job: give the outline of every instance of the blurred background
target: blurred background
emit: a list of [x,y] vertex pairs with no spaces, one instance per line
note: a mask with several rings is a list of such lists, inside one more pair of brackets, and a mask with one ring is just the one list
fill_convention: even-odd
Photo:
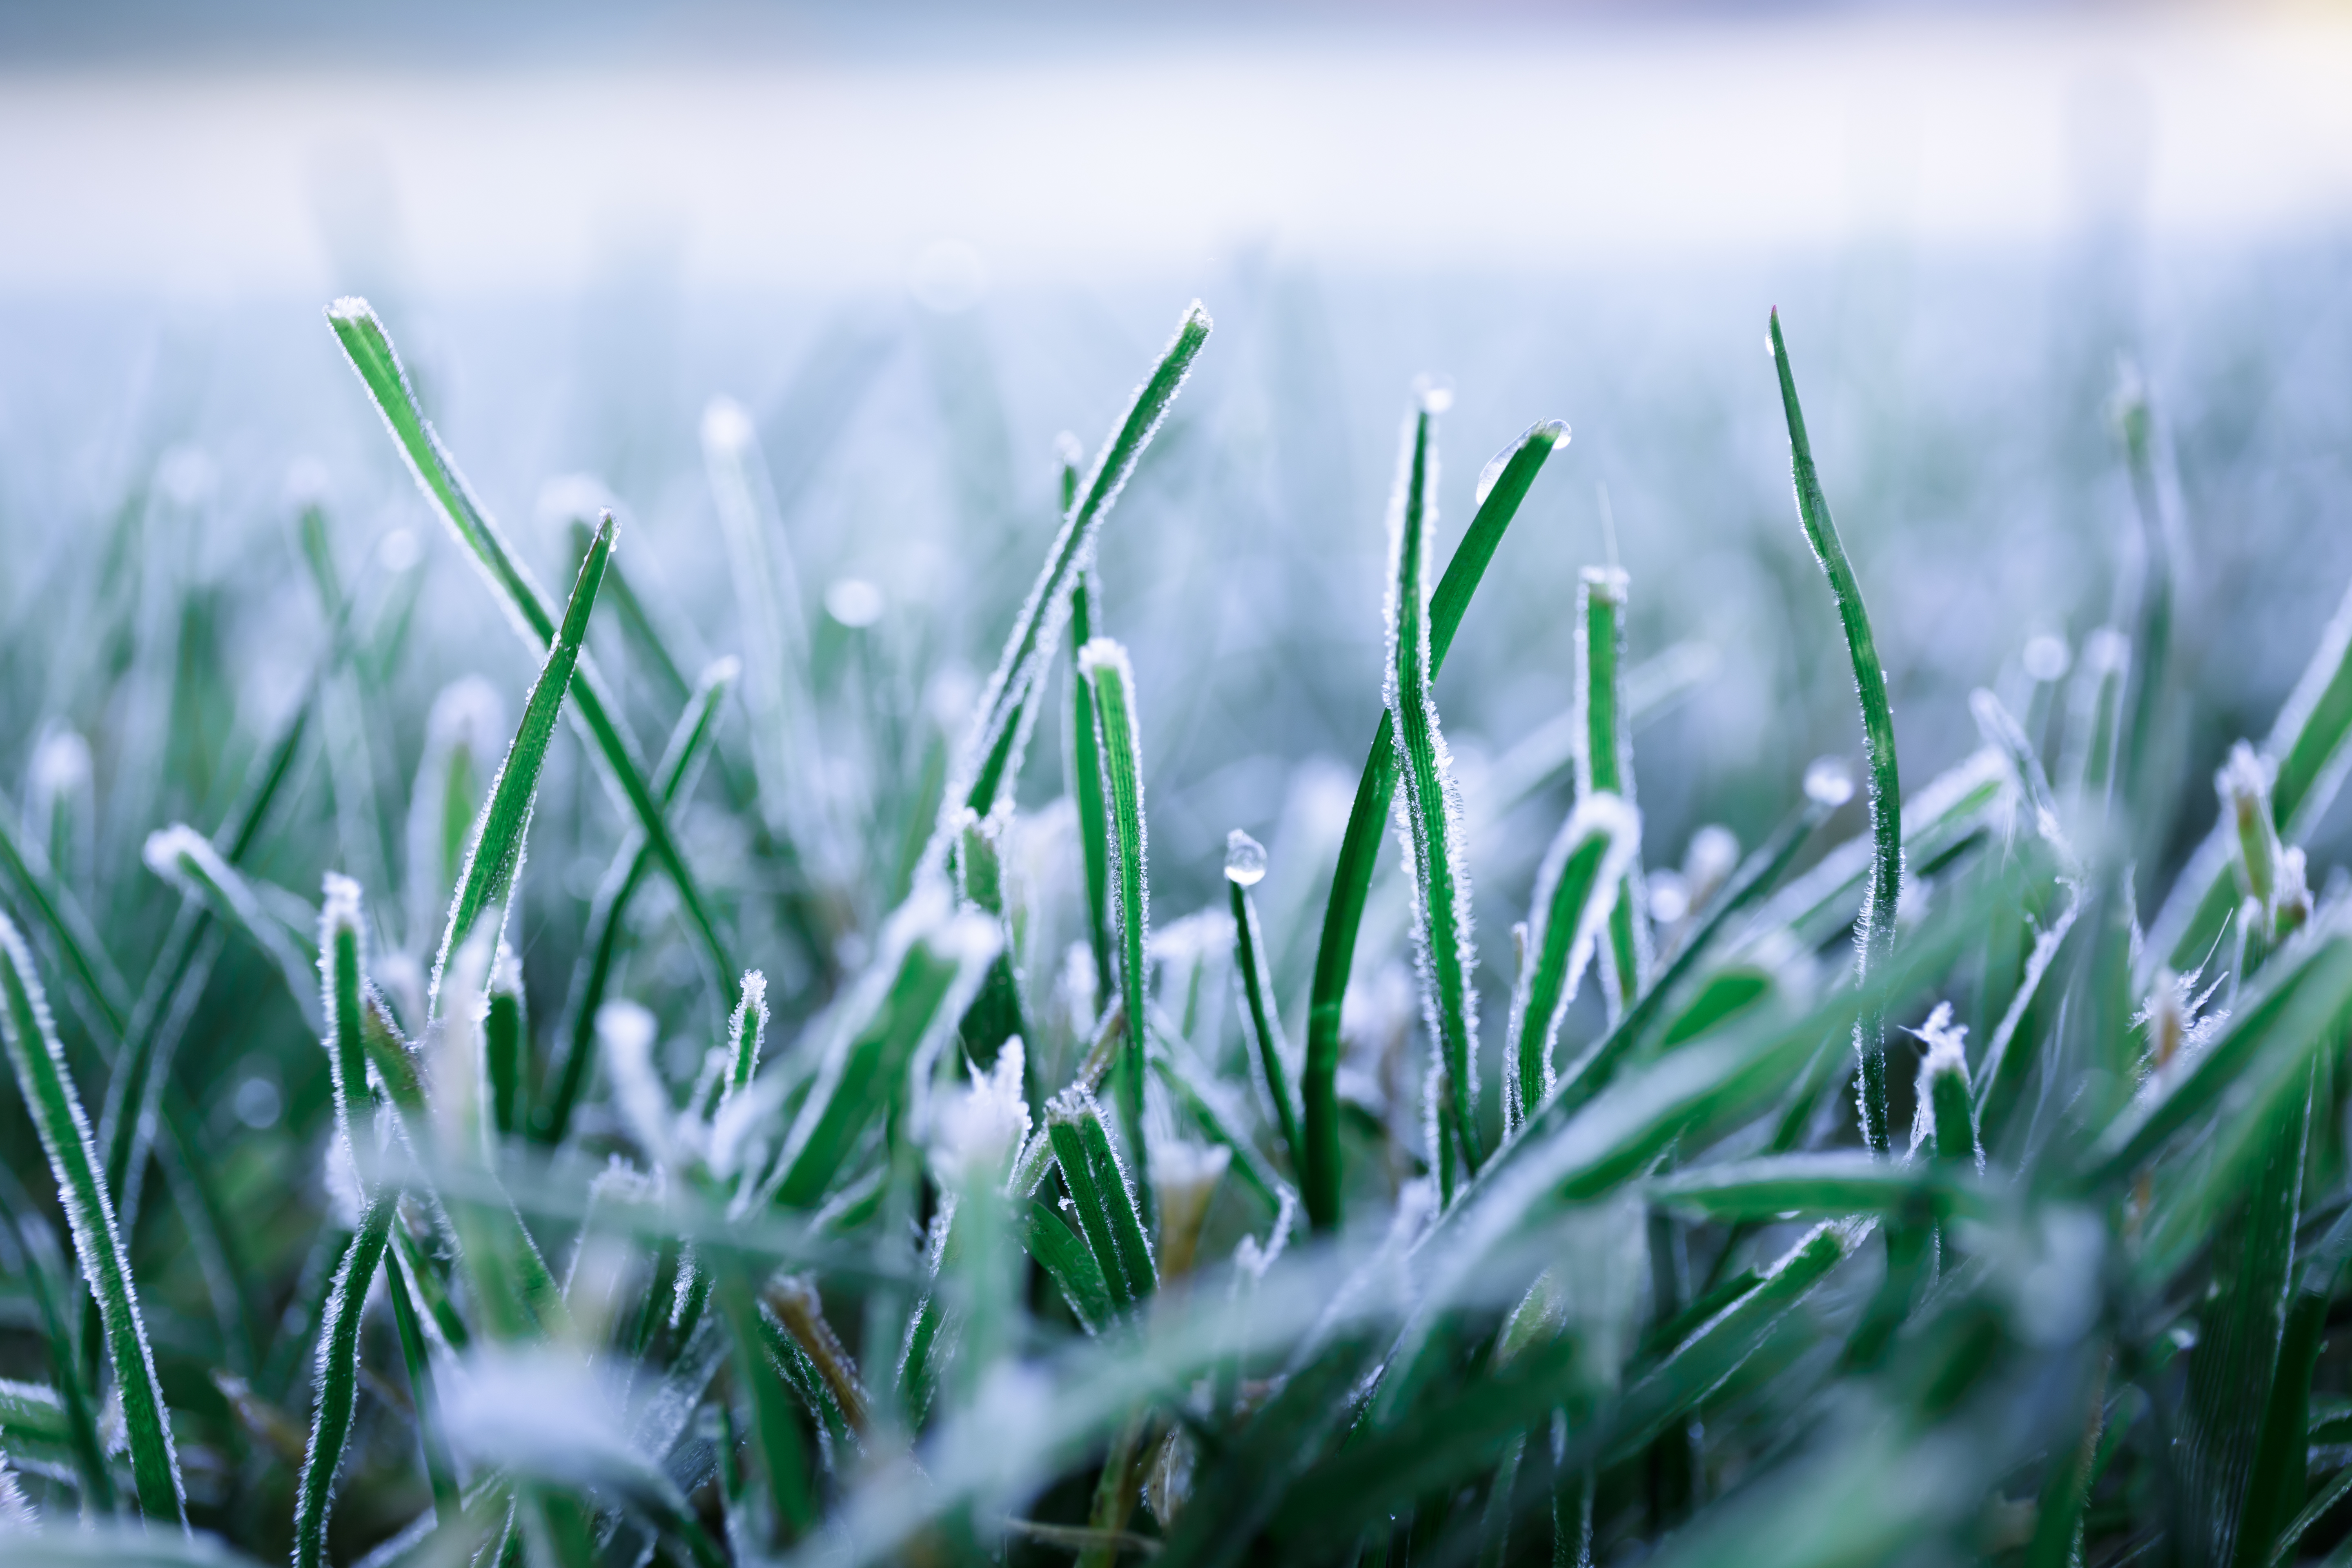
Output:
[[[0,778],[22,780],[44,734],[70,722],[89,737],[109,853],[131,868],[147,826],[220,810],[327,637],[294,523],[301,497],[323,497],[334,563],[367,605],[415,605],[384,698],[354,719],[387,822],[402,811],[435,691],[480,675],[518,711],[532,664],[398,463],[323,322],[328,300],[362,292],[380,308],[457,460],[544,583],[570,580],[574,478],[603,486],[627,520],[619,561],[684,664],[741,646],[698,430],[710,398],[735,397],[754,417],[838,747],[833,788],[851,799],[920,772],[923,721],[950,719],[990,665],[1054,529],[1056,433],[1097,444],[1190,299],[1207,303],[1217,335],[1104,539],[1097,623],[1137,655],[1158,909],[1178,914],[1213,897],[1228,827],[1273,840],[1286,976],[1303,984],[1311,877],[1379,713],[1384,513],[1412,379],[1450,376],[1441,550],[1467,520],[1481,464],[1538,418],[1572,426],[1483,589],[1438,692],[1472,802],[1489,987],[1508,984],[1507,929],[1571,786],[1538,742],[1570,703],[1575,569],[1614,553],[1632,573],[1639,789],[1651,865],[1673,865],[1702,822],[1759,837],[1816,754],[1860,752],[1834,609],[1799,531],[1764,324],[1780,308],[1830,494],[1891,667],[1906,782],[1916,786],[1975,746],[1968,689],[2018,687],[2020,650],[2039,633],[2079,646],[2137,570],[2137,526],[2109,405],[2129,364],[2150,388],[2184,583],[2175,855],[2206,826],[2206,777],[2231,739],[2262,735],[2352,573],[2352,12],[2339,5],[912,5],[155,4],[0,8]],[[619,827],[568,741],[533,844],[533,892],[569,930]],[[390,865],[401,845],[345,813],[305,854]],[[160,701],[191,705],[163,762],[138,727]],[[1059,745],[1041,735],[1023,801],[1061,794]],[[2343,858],[2348,820],[2320,834],[2314,866]],[[556,940],[543,974],[551,1016],[569,952]],[[743,945],[777,973],[826,967]],[[640,737],[656,748],[667,720],[643,698]],[[307,892],[320,865],[273,868]]]

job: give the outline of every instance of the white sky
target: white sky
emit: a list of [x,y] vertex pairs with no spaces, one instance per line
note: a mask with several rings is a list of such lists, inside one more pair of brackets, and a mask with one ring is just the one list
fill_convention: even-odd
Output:
[[202,294],[331,285],[320,213],[342,211],[341,233],[365,233],[373,191],[393,191],[406,274],[431,289],[578,286],[618,244],[668,251],[688,286],[831,286],[900,276],[938,240],[968,241],[997,279],[1190,273],[1244,242],[1360,266],[1521,268],[1829,243],[1888,230],[1936,244],[2014,246],[2064,234],[2096,187],[2168,237],[2230,238],[2352,216],[2352,13],[2273,10],[2144,18],[1860,19],[1517,34],[1347,51],[1298,40],[1057,58],[1034,65],[681,65],[556,73],[0,73],[0,289],[117,289]]

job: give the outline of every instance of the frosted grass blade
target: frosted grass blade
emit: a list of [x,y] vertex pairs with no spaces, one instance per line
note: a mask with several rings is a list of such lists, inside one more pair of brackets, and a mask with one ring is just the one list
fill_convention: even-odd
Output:
[[460,1516],[462,1501],[454,1462],[441,1422],[438,1401],[423,1321],[407,1282],[408,1268],[404,1259],[397,1256],[383,1266],[387,1292],[393,1307],[436,1519],[445,1526],[455,1525]]
[[[45,1226],[37,1231],[26,1226],[26,1204],[12,1174],[0,1173],[0,1271],[21,1282],[33,1305],[36,1329],[46,1339],[67,1446],[87,1507],[100,1515],[112,1513],[118,1504],[112,1473],[100,1436],[93,1403],[74,1353],[65,1315],[64,1269]],[[6,1442],[18,1441],[13,1426],[2,1420]]]
[[84,1276],[94,1299],[121,1404],[139,1505],[150,1519],[185,1521],[185,1501],[172,1436],[129,1266],[89,1129],[29,952],[12,921],[0,913],[0,1028],[26,1107],[55,1176]]
[[[550,1146],[562,1142],[594,1059],[594,1026],[625,926],[626,910],[653,863],[653,849],[641,834],[632,834],[616,854],[596,890],[566,1005],[564,1037],[568,1043],[560,1066],[534,1113],[532,1130],[536,1141]],[[653,789],[665,813],[688,794],[713,742],[720,702],[740,669],[732,658],[717,660],[703,672],[671,733],[655,773]]]
[[1128,1038],[1111,1074],[1122,1139],[1138,1155],[1136,1200],[1148,1222],[1155,1212],[1147,1176],[1140,1167],[1148,1047],[1148,879],[1140,742],[1134,706],[1134,677],[1125,649],[1112,639],[1097,637],[1081,650],[1077,666],[1092,694],[1098,729],[1097,760],[1107,810],[1106,847],[1113,926],[1118,938],[1118,973]]
[[1099,738],[1091,688],[1078,669],[1076,659],[1092,637],[1091,571],[1073,590],[1071,616],[1071,761],[1067,768],[1076,813],[1088,916],[1088,934],[1097,966],[1097,998],[1108,999],[1116,985],[1116,946],[1110,930],[1107,820],[1100,772],[1090,760],[1099,755]]
[[1792,1216],[1828,1218],[1864,1215],[1900,1217],[1918,1212],[1943,1219],[1956,1215],[1981,1219],[1992,1213],[1992,1195],[1965,1175],[1947,1168],[1944,1161],[1903,1165],[1877,1159],[1864,1151],[1785,1154],[1694,1167],[1652,1180],[1647,1190],[1654,1202],[1715,1219],[1736,1221]]
[[1129,1172],[1112,1147],[1098,1104],[1080,1087],[1056,1095],[1046,1106],[1045,1125],[1076,1218],[1117,1308],[1129,1310],[1154,1291],[1158,1277],[1132,1189]]
[[720,1102],[722,1106],[751,1084],[758,1068],[770,1020],[765,974],[759,970],[746,971],[738,988],[740,1000],[730,1020],[727,1068]]
[[1290,1080],[1291,1071],[1272,992],[1272,974],[1254,897],[1249,890],[1265,875],[1265,849],[1239,828],[1229,833],[1225,869],[1234,928],[1237,973],[1257,1054],[1256,1060],[1281,1145],[1294,1173],[1299,1171],[1305,1152]]
[[355,1163],[362,1147],[359,1133],[361,1108],[368,1102],[368,1080],[363,1017],[364,969],[361,887],[352,879],[330,872],[323,879],[318,962],[325,1021],[322,1043],[329,1059],[337,1131]]
[[319,1352],[316,1411],[301,1475],[296,1512],[294,1560],[297,1568],[318,1568],[325,1563],[325,1536],[336,1478],[351,1432],[358,1389],[361,1321],[372,1280],[384,1254],[398,1200],[396,1192],[385,1191],[370,1202],[339,1270],[329,1300]]
[[1060,1289],[1082,1326],[1088,1333],[1098,1333],[1108,1325],[1117,1309],[1109,1284],[1087,1239],[1073,1233],[1054,1208],[1030,1199],[1021,1234],[1024,1248]]
[[892,919],[877,960],[842,1006],[805,1099],[786,1137],[761,1197],[792,1208],[814,1205],[839,1173],[843,1159],[877,1117],[908,1092],[910,1075],[961,1017],[999,946],[998,928],[984,916],[951,913],[944,889],[932,883],[918,891]]
[[524,1127],[528,1039],[520,963],[509,951],[502,951],[493,971],[482,1027],[488,1129],[498,1139],[518,1134]]
[[[1634,809],[1630,724],[1625,698],[1625,614],[1629,592],[1628,575],[1614,567],[1587,567],[1580,571],[1578,594],[1575,693],[1576,744],[1573,757],[1579,802],[1601,795],[1612,795]],[[1630,856],[1607,910],[1608,960],[1601,971],[1612,1024],[1649,984],[1652,949],[1640,862],[1638,815]]]
[[739,1265],[722,1269],[717,1286],[719,1303],[730,1332],[738,1373],[745,1385],[752,1411],[751,1455],[773,1518],[788,1540],[806,1532],[814,1522],[815,1511],[805,1470],[805,1450],[793,1396],[766,1349],[752,1282]]
[[177,824],[150,835],[142,852],[149,869],[184,894],[202,899],[212,912],[246,935],[278,965],[292,996],[314,1027],[323,1026],[312,978],[317,971],[317,953],[264,906],[257,888],[216,852],[210,841],[187,826]]
[[[1821,488],[1777,310],[1770,315],[1769,334],[1789,433],[1799,510],[1808,541],[1833,591],[1853,670],[1864,725],[1874,849],[1868,890],[1857,933],[1857,973],[1883,963],[1894,949],[1903,867],[1900,784],[1891,708],[1866,610]],[[1862,1110],[1865,1143],[1880,1154],[1889,1151],[1885,1023],[1883,1017],[1863,1019],[1856,1038],[1863,1068]]]
[[[1472,1176],[1483,1161],[1476,1117],[1477,994],[1472,981],[1476,961],[1459,794],[1435,708],[1429,606],[1432,539],[1436,523],[1437,462],[1433,441],[1435,416],[1450,405],[1451,394],[1423,390],[1408,420],[1391,509],[1386,698],[1406,805],[1400,823],[1414,866],[1414,925],[1425,1026],[1437,1048],[1450,1140]],[[1444,1163],[1443,1141],[1432,1139],[1432,1160]],[[1442,1182],[1451,1191],[1451,1173],[1441,1170]]]
[[[329,309],[329,321],[422,490],[485,572],[507,613],[528,645],[543,656],[557,641],[558,621],[540,589],[516,561],[420,410],[396,353],[371,307],[362,299],[342,299]],[[738,969],[729,958],[697,879],[687,866],[627,736],[616,722],[590,661],[582,661],[573,708],[634,811],[650,846],[677,888],[689,926],[720,983],[730,983]]]
[[79,987],[104,1007],[111,1028],[119,1034],[131,1007],[127,988],[79,901],[38,847],[23,842],[18,835],[16,812],[5,798],[0,798],[0,868],[26,907],[34,929],[44,933]]
[[994,806],[993,788],[984,796],[975,788],[981,766],[1003,741],[1040,680],[1074,586],[1091,564],[1099,531],[1146,447],[1160,427],[1213,328],[1209,316],[1196,300],[1181,319],[1176,332],[1096,460],[1049,550],[1041,574],[1017,616],[1000,662],[984,692],[948,796],[983,816]]
[[782,548],[782,531],[750,414],[730,399],[718,398],[706,408],[700,426],[705,465],[728,555],[744,641],[746,708],[751,719],[760,806],[772,829],[790,832],[803,853],[824,853],[824,846],[808,840],[820,837],[821,805],[808,778],[809,725],[813,706],[808,689],[809,638],[789,549]]
[[[1336,1084],[1340,1048],[1341,1005],[1353,964],[1355,945],[1397,777],[1393,719],[1384,707],[1364,765],[1341,845],[1321,930],[1310,994],[1306,1056],[1301,1076],[1301,1130],[1307,1151],[1301,1173],[1302,1195],[1316,1229],[1336,1230],[1341,1220],[1340,1113]],[[1566,425],[1551,420],[1530,427],[1502,457],[1475,513],[1430,599],[1428,608],[1428,671],[1433,681],[1439,671],[1473,594],[1542,465],[1570,437]]]
[[521,721],[476,826],[466,866],[449,912],[434,966],[429,1008],[437,1014],[444,973],[455,952],[468,939],[482,910],[504,899],[521,865],[541,772],[576,666],[618,525],[606,512],[580,570],[558,632],[551,640],[546,661],[533,686]]
[[1619,795],[1585,794],[1565,819],[1538,868],[1527,931],[1528,959],[1514,990],[1505,1057],[1506,1138],[1511,1137],[1554,1085],[1552,1046],[1622,885],[1639,839],[1639,816]]

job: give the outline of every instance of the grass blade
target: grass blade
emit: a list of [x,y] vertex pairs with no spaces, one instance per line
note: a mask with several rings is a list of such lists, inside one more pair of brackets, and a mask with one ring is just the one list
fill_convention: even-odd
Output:
[[121,1399],[139,1504],[148,1518],[185,1522],[185,1501],[167,1415],[112,1204],[29,951],[13,922],[0,914],[0,1028],[24,1099],[56,1179],[85,1279],[93,1295]]
[[296,1516],[294,1560],[297,1568],[319,1568],[325,1561],[325,1537],[336,1477],[352,1428],[358,1389],[361,1323],[370,1286],[383,1256],[398,1203],[397,1193],[387,1189],[369,1203],[336,1277],[326,1312],[317,1370],[317,1405],[300,1479]]
[[[1107,1001],[1116,985],[1115,946],[1110,929],[1107,819],[1100,771],[1092,761],[1099,755],[1099,739],[1091,685],[1080,672],[1077,660],[1094,635],[1091,608],[1096,575],[1089,569],[1073,587],[1070,616],[1071,760],[1066,769],[1076,807],[1089,921],[1088,933],[1096,961],[1097,1005]],[[1076,488],[1076,469],[1065,467],[1065,500]]]
[[1136,1203],[1129,1170],[1111,1145],[1099,1106],[1081,1086],[1058,1094],[1046,1104],[1046,1129],[1078,1222],[1117,1308],[1128,1310],[1152,1292],[1157,1283],[1157,1273]]
[[[1402,825],[1412,858],[1417,896],[1413,910],[1425,1025],[1437,1048],[1441,1088],[1436,1091],[1452,1144],[1473,1176],[1483,1161],[1476,1119],[1477,994],[1471,980],[1476,963],[1459,795],[1433,700],[1429,606],[1432,536],[1435,528],[1437,467],[1433,443],[1434,419],[1451,402],[1451,394],[1423,390],[1409,417],[1391,508],[1386,700],[1406,800]],[[1454,1182],[1443,1138],[1431,1138],[1431,1158],[1448,1194]]]
[[[1822,491],[1777,310],[1770,316],[1769,333],[1789,433],[1799,510],[1807,538],[1834,595],[1853,671],[1864,724],[1874,850],[1868,889],[1857,932],[1857,974],[1881,963],[1893,950],[1903,868],[1900,786],[1890,701],[1863,597]],[[1861,1020],[1855,1042],[1862,1057],[1864,1138],[1870,1148],[1883,1154],[1889,1149],[1885,1028],[1883,1016]]]
[[[99,1432],[93,1402],[72,1349],[72,1342],[66,1326],[63,1270],[46,1226],[27,1226],[29,1207],[11,1173],[0,1172],[0,1269],[21,1282],[35,1309],[36,1325],[47,1342],[66,1439],[87,1510],[100,1515],[113,1512],[118,1503],[114,1480]],[[12,1425],[0,1420],[8,1428],[0,1437],[12,1445],[19,1442]]]
[[1110,638],[1097,637],[1079,653],[1079,671],[1092,692],[1098,730],[1097,755],[1107,808],[1106,855],[1112,897],[1111,916],[1118,938],[1118,978],[1128,1041],[1114,1064],[1111,1076],[1123,1140],[1138,1155],[1137,1200],[1148,1223],[1153,1210],[1149,1184],[1141,1168],[1149,1007],[1147,994],[1148,884],[1140,742],[1134,708],[1134,677],[1125,649]]
[[[1622,571],[1612,566],[1583,568],[1579,579],[1574,710],[1577,716],[1574,762],[1579,802],[1608,794],[1634,809],[1630,724],[1624,695],[1625,616],[1630,580]],[[1608,961],[1601,971],[1612,1024],[1642,992],[1650,979],[1652,942],[1642,890],[1638,818],[1630,854],[1605,914],[1609,940]]]
[[[394,348],[371,307],[362,299],[342,299],[329,309],[330,322],[422,490],[485,572],[507,613],[528,645],[542,655],[558,642],[559,623],[541,591],[520,566],[422,414]],[[574,710],[628,801],[650,846],[676,887],[689,926],[721,985],[730,985],[738,969],[729,957],[698,882],[688,868],[629,740],[615,721],[590,663],[578,667]]]
[[1225,871],[1234,927],[1237,971],[1257,1053],[1256,1061],[1284,1152],[1295,1173],[1301,1168],[1304,1152],[1284,1039],[1271,991],[1272,974],[1255,900],[1249,891],[1266,873],[1265,849],[1239,828],[1229,833]]
[[1186,311],[1166,350],[1135,395],[1066,512],[1040,574],[1015,621],[999,665],[986,688],[959,770],[973,782],[950,788],[948,796],[983,817],[993,808],[997,774],[982,778],[980,768],[1007,737],[1043,674],[1050,648],[1074,587],[1091,564],[1098,533],[1119,493],[1168,412],[1213,328],[1209,316],[1196,300]]
[[1600,933],[1621,889],[1639,839],[1639,815],[1617,795],[1586,794],[1580,798],[1555,837],[1538,872],[1527,931],[1528,959],[1514,990],[1505,1055],[1505,1137],[1512,1137],[1555,1083],[1551,1049]]
[[393,1306],[436,1515],[443,1526],[454,1526],[461,1516],[462,1501],[456,1468],[442,1425],[438,1401],[423,1321],[407,1282],[407,1265],[404,1258],[396,1257],[384,1268],[387,1292]]
[[[562,1142],[594,1059],[594,1027],[625,925],[626,910],[653,864],[653,848],[641,833],[633,833],[616,854],[596,891],[566,1005],[566,1047],[562,1060],[533,1115],[533,1138],[549,1147]],[[653,789],[665,813],[688,794],[713,740],[720,701],[740,670],[732,658],[718,660],[704,670],[674,728],[655,773]],[[608,582],[616,575],[608,566]]]
[[617,526],[608,511],[601,521],[593,544],[583,563],[558,632],[550,641],[546,662],[535,681],[520,726],[480,815],[435,963],[429,1010],[437,1015],[442,979],[452,956],[467,939],[484,909],[503,899],[520,868],[541,772],[582,647]]
[[[1397,778],[1393,718],[1384,708],[1365,762],[1339,851],[1318,944],[1310,994],[1307,1047],[1301,1079],[1301,1127],[1307,1152],[1301,1174],[1302,1194],[1311,1223],[1318,1231],[1337,1230],[1342,1216],[1337,1075],[1339,1061],[1341,1009],[1382,832]],[[1566,425],[1551,420],[1531,427],[1507,451],[1428,603],[1428,672],[1433,682],[1478,583],[1543,464],[1570,437]]]

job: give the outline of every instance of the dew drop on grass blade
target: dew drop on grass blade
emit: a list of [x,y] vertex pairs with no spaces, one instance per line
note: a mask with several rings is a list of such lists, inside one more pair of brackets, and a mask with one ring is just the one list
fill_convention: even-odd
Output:
[[437,952],[432,980],[433,1008],[436,1011],[444,973],[454,952],[467,939],[483,910],[503,899],[520,868],[540,774],[581,649],[618,525],[607,512],[583,563],[561,625],[527,702],[522,721],[481,812]]
[[53,1172],[83,1273],[96,1304],[122,1409],[137,1497],[146,1516],[185,1522],[184,1495],[168,1419],[126,1256],[87,1124],[30,953],[12,921],[0,913],[0,1027],[22,1095]]
[[[1832,589],[1852,663],[1864,725],[1874,852],[1865,903],[1857,929],[1857,974],[1865,974],[1893,952],[1903,867],[1900,785],[1890,703],[1866,609],[1820,484],[1777,310],[1769,317],[1769,343],[1776,367],[1790,440],[1797,502],[1806,537]],[[1856,1043],[1862,1058],[1861,1108],[1864,1140],[1873,1150],[1885,1154],[1889,1147],[1884,1016],[1874,1016],[1858,1023]]]
[[[1437,463],[1433,442],[1435,418],[1451,402],[1451,393],[1424,387],[1408,418],[1391,509],[1386,700],[1405,799],[1399,821],[1412,866],[1415,890],[1414,924],[1425,1024],[1437,1050],[1447,1134],[1471,1176],[1483,1162],[1476,1117],[1477,998],[1473,978],[1477,962],[1471,923],[1471,891],[1459,797],[1434,702],[1430,609],[1432,539],[1436,524]],[[1444,1149],[1433,1142],[1430,1154],[1448,1192],[1453,1179]]]
[[[1397,777],[1392,717],[1384,706],[1360,777],[1339,850],[1318,942],[1310,994],[1306,1055],[1301,1076],[1302,1194],[1312,1224],[1318,1230],[1336,1230],[1341,1220],[1340,1112],[1337,1091],[1342,1003],[1353,965],[1355,945]],[[1532,426],[1494,463],[1472,522],[1429,601],[1429,671],[1434,679],[1468,605],[1501,539],[1546,460],[1570,439],[1568,427],[1557,420]]]
[[1294,1173],[1299,1169],[1303,1150],[1287,1058],[1272,990],[1273,977],[1252,889],[1265,876],[1266,856],[1264,847],[1238,827],[1229,832],[1225,869],[1234,923],[1238,978],[1256,1050],[1256,1065],[1273,1112],[1274,1124]]

